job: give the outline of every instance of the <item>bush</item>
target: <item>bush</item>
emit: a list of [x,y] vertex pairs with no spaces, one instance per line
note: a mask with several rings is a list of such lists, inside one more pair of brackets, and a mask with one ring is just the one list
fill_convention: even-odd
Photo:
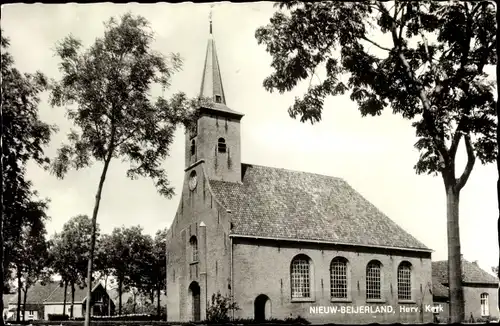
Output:
[[231,303],[229,298],[221,295],[218,291],[217,294],[213,294],[211,299],[211,303],[207,310],[207,322],[212,323],[227,323],[230,319],[229,312],[240,309],[236,303]]
[[48,314],[48,320],[51,321],[65,321],[69,320],[69,315],[63,314]]

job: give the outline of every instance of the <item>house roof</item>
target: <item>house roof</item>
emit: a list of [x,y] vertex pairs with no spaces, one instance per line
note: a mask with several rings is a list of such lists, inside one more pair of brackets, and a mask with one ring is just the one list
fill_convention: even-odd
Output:
[[[26,304],[42,304],[45,299],[50,296],[50,294],[59,288],[59,282],[52,282],[44,284],[38,282],[28,289],[27,295],[27,299]],[[17,304],[17,300],[18,298],[17,294],[10,298],[9,304]],[[23,303],[24,297],[24,293],[21,293],[21,303]]]
[[[49,295],[44,301],[48,303],[57,303],[64,302],[64,287],[59,287]],[[74,303],[82,303],[87,296],[87,287],[82,288],[76,285],[75,286]],[[70,286],[68,286],[66,294],[66,302],[70,302],[72,297],[72,291]],[[97,283],[92,290],[92,293],[98,287],[103,285]]]
[[15,293],[11,293],[9,294],[3,294],[4,309],[7,308],[7,307],[11,300],[14,300],[12,299],[17,298],[17,295]]
[[316,174],[255,165],[242,164],[242,183],[235,183],[213,180],[209,181],[212,190],[223,206],[231,211],[233,225],[232,234],[260,237],[324,241],[358,245],[430,250],[424,245],[396,224],[344,181],[338,178]]
[[[475,263],[464,260],[462,260],[462,282],[467,283],[472,283],[487,284],[498,285],[500,281],[496,277],[488,273],[482,269]],[[432,274],[435,279],[442,284],[447,285],[449,281],[448,280],[448,260],[432,262]]]
[[445,299],[449,298],[449,288],[441,283],[440,282],[438,278],[434,277],[432,279],[432,293],[434,298],[437,299]]

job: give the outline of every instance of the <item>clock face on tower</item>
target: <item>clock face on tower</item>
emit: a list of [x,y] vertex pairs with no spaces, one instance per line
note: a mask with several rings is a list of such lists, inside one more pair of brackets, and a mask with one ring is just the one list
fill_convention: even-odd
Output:
[[197,182],[197,176],[195,171],[192,171],[190,175],[188,183],[189,187],[190,190],[194,190],[196,188]]

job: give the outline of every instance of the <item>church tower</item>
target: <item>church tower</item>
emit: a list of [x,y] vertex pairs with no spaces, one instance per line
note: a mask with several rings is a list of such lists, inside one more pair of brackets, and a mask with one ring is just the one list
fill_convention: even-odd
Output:
[[198,120],[191,130],[186,130],[185,156],[186,169],[188,173],[192,166],[204,162],[204,169],[209,179],[233,182],[241,182],[241,152],[240,121],[244,115],[229,108],[226,103],[219,62],[212,30],[212,20],[210,16],[210,27],[200,91],[199,95],[202,99],[200,107]]

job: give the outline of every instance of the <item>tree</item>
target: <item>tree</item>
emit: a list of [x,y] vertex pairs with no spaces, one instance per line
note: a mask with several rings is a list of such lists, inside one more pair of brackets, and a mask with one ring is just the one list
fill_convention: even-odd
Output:
[[[23,311],[23,322],[25,315],[24,313],[25,309],[28,289],[37,281],[41,278],[46,270],[47,248],[47,244],[45,238],[46,231],[45,230],[44,221],[48,217],[45,215],[46,203],[41,202],[29,204],[29,211],[24,212],[35,216],[34,223],[23,225],[21,229],[17,240],[12,250],[13,257],[11,263],[16,272],[17,284],[17,295],[18,293],[16,320],[21,321],[20,315]],[[21,306],[22,293],[25,295]]]
[[[32,226],[27,226],[23,227],[20,244],[16,251],[15,263],[18,273],[20,290],[18,288],[18,294],[20,293],[22,288],[23,296],[22,312],[23,320],[25,322],[26,306],[29,288],[38,281],[47,282],[50,278],[48,268],[47,270],[48,250],[48,244],[45,237],[46,233],[45,226],[42,224]],[[18,303],[17,316],[19,316],[20,311],[19,299],[18,297]],[[23,281],[21,284],[21,278]]]
[[163,229],[156,232],[154,239],[147,235],[145,235],[144,246],[150,249],[142,253],[142,257],[138,261],[140,273],[137,275],[136,286],[139,290],[139,293],[147,297],[152,305],[154,304],[155,296],[157,298],[156,305],[156,312],[159,317],[162,313],[161,304],[161,295],[162,291],[165,292],[166,282],[166,251],[167,229]]
[[[47,83],[45,76],[41,73],[31,74],[23,74],[14,67],[14,60],[8,51],[9,41],[4,35],[2,30],[1,41],[1,95],[0,118],[1,122],[0,139],[0,147],[1,155],[0,164],[2,188],[0,192],[0,203],[3,209],[0,221],[0,241],[2,245],[0,251],[0,259],[2,263],[0,267],[1,290],[3,294],[11,276],[7,272],[12,261],[12,251],[19,238],[22,226],[31,221],[27,221],[28,217],[40,218],[30,214],[26,215],[22,214],[37,200],[33,198],[37,195],[31,188],[31,183],[25,178],[26,164],[30,159],[41,165],[45,165],[48,161],[44,154],[43,149],[49,142],[51,134],[56,128],[43,122],[38,117],[39,94],[46,89]],[[0,300],[0,309],[4,310],[3,296]]]
[[145,253],[150,253],[152,249],[151,241],[150,237],[142,234],[142,228],[139,226],[133,226],[128,228],[123,227],[114,229],[110,235],[111,245],[108,252],[110,263],[113,268],[113,276],[115,276],[117,282],[118,298],[118,314],[121,315],[123,305],[122,301],[123,291],[136,290],[135,294],[139,290],[143,290],[143,284],[146,284],[144,280],[145,276],[145,266],[148,262],[148,258],[145,259]]
[[167,233],[168,229],[158,230],[154,239],[152,255],[153,259],[151,271],[152,271],[150,281],[151,279],[152,289],[156,291],[157,303],[157,315],[160,316],[161,314],[161,304],[160,300],[161,296],[161,291],[165,292],[166,282],[166,251]]
[[[63,309],[65,309],[67,288],[69,286],[71,290],[71,300],[70,317],[73,317],[74,304],[75,286],[85,287],[85,281],[87,269],[87,265],[90,249],[90,241],[93,227],[92,222],[86,215],[77,215],[64,224],[62,232],[54,236],[53,243],[52,258],[54,270],[60,274],[65,289]],[[96,228],[96,234],[99,235],[99,226],[97,223]],[[63,310],[63,314],[65,314],[65,310]]]
[[[461,189],[465,186],[477,158],[484,164],[492,162],[497,154],[494,88],[494,83],[488,80],[484,68],[488,65],[496,65],[496,32],[494,4],[487,2],[432,2],[428,1],[410,2],[323,2],[305,3],[291,1],[277,5],[282,9],[275,13],[269,24],[258,29],[255,34],[259,44],[265,44],[272,57],[273,73],[264,80],[264,87],[269,91],[277,90],[281,93],[292,90],[301,80],[309,80],[309,87],[303,98],[297,98],[289,110],[290,117],[313,123],[320,121],[325,97],[341,95],[350,90],[350,99],[358,103],[362,116],[379,114],[389,105],[394,113],[412,121],[418,138],[415,146],[421,154],[415,168],[417,173],[441,174],[446,192],[450,297],[450,315],[453,322],[464,321],[463,291],[461,284],[460,242],[459,235],[459,199]],[[456,178],[455,157],[461,139],[465,142],[467,161],[464,171]],[[374,39],[371,32],[387,35],[390,41],[386,44]],[[311,84],[318,79],[319,84]]]
[[[95,160],[103,163],[101,175],[98,184],[92,218],[93,228],[87,274],[89,295],[90,289],[96,238],[95,227],[105,179],[112,159],[120,158],[131,163],[127,176],[134,179],[140,176],[153,178],[159,193],[169,198],[173,195],[173,190],[169,183],[166,172],[161,166],[162,160],[168,156],[169,147],[173,140],[174,131],[179,124],[192,120],[191,108],[194,101],[188,100],[184,94],[176,94],[169,100],[160,97],[155,101],[148,93],[152,85],[160,85],[164,88],[168,86],[171,75],[181,68],[181,61],[177,54],[168,58],[150,49],[154,34],[148,29],[148,21],[141,16],[135,17],[129,13],[121,17],[119,22],[112,18],[107,22],[104,37],[99,38],[86,50],[82,50],[82,43],[70,35],[56,46],[56,52],[62,61],[60,68],[63,78],[53,86],[51,103],[56,106],[74,103],[77,107],[67,106],[68,116],[80,130],[72,130],[68,137],[69,144],[63,145],[60,149],[52,170],[61,179],[70,168],[79,169],[90,166]],[[89,326],[90,318],[90,299],[86,308],[85,326]]]

